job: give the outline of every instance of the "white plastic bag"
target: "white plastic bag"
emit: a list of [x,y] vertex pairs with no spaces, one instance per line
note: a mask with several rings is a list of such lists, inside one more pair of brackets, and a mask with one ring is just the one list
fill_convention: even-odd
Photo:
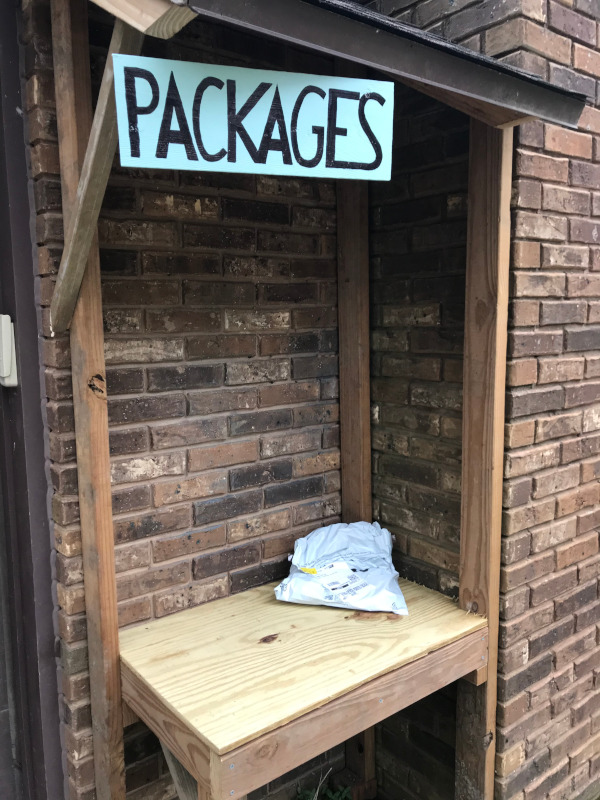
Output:
[[339,523],[317,529],[307,536],[296,541],[289,576],[275,588],[276,599],[294,603],[324,605],[368,611],[385,611],[407,616],[408,610],[397,580],[398,576],[391,559],[392,543],[390,532],[380,527],[378,523],[357,522],[349,524]]

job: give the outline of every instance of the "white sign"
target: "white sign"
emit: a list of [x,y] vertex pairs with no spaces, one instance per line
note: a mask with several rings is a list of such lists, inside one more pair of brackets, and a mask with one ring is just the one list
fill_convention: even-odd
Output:
[[376,180],[389,180],[391,175],[394,84],[387,82],[228,67],[125,55],[114,55],[115,90],[121,164],[125,166],[170,169]]

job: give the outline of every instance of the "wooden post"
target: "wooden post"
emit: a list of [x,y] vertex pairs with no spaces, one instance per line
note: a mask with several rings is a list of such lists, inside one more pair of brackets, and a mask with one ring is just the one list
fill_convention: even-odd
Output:
[[469,199],[465,331],[460,583],[459,603],[465,610],[487,616],[489,628],[488,681],[478,687],[462,680],[459,684],[457,709],[456,796],[462,800],[493,800],[496,720],[502,489],[504,412],[510,235],[510,203],[512,172],[512,129],[499,130],[472,119],[470,139]]
[[[370,393],[369,267],[368,186],[364,181],[339,181],[337,185],[338,296],[340,387],[341,469],[342,521],[372,521],[371,460]],[[365,800],[376,795],[375,753],[375,730],[372,726],[346,743],[346,764],[358,779],[353,788],[353,800]]]
[[340,181],[337,188],[338,282],[339,349],[340,371],[341,483],[342,503],[342,517],[345,522],[365,520],[370,522],[372,517],[370,413],[369,265],[368,236],[368,184],[358,181]]
[[[96,790],[97,800],[125,800],[125,791],[118,630],[113,541],[107,406],[98,242],[94,236],[72,324],[70,337],[80,512],[83,553]],[[63,207],[65,229],[69,229],[92,119],[87,18],[87,3],[83,0],[52,0],[52,33]]]

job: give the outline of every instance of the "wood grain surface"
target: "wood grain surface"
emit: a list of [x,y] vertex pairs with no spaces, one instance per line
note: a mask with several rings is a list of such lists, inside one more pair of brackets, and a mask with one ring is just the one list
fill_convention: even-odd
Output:
[[[213,752],[223,754],[380,676],[487,625],[485,619],[460,610],[452,600],[410,582],[401,582],[411,615],[405,617],[281,603],[274,599],[272,584],[120,632],[121,658],[126,671],[136,676],[139,696],[140,684],[147,688],[148,702],[159,702],[170,707],[178,718],[194,729]],[[139,697],[133,706],[137,711],[144,701]]]
[[512,130],[497,130],[472,119],[470,133],[468,230],[463,397],[463,441],[459,603],[463,609],[488,616],[490,643],[486,683],[479,686],[460,683],[457,706],[456,796],[468,800],[493,800],[494,778],[501,543],[505,389],[511,220],[510,210],[513,140]]
[[185,5],[176,5],[168,0],[93,0],[97,5],[143,33],[164,39],[171,38],[183,27],[195,18],[196,14]]

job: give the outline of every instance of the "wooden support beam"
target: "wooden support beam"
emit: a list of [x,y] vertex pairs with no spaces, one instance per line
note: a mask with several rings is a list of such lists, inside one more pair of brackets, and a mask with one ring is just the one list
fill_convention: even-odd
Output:
[[177,792],[180,800],[196,800],[199,798],[209,798],[204,789],[198,785],[196,780],[171,752],[162,741],[161,743],[163,753]]
[[50,308],[50,322],[52,330],[56,333],[64,332],[70,325],[82,282],[93,239],[96,235],[98,219],[117,145],[117,131],[113,65],[111,55],[115,53],[140,54],[144,35],[117,19],[115,25],[104,72],[97,104],[75,196],[65,220],[65,245]]
[[[368,190],[368,183],[359,181],[339,181],[337,185],[338,285],[341,457],[342,521],[372,521],[370,399],[369,265]],[[356,775],[358,780],[353,789],[353,800],[368,800],[376,795],[375,752],[375,729],[371,727],[346,743],[346,764]]]
[[464,676],[463,680],[467,681],[475,686],[479,686],[487,682],[488,676],[488,669],[486,665]]
[[370,522],[372,518],[371,473],[369,332],[369,263],[368,240],[368,184],[360,181],[341,181],[337,183],[338,293],[340,395],[342,520],[346,522],[365,520]]
[[[92,231],[84,273],[70,334],[80,517],[82,537],[96,789],[96,800],[125,800],[125,791],[118,627],[113,541],[107,406],[100,279],[100,263],[97,239]],[[80,174],[92,121],[91,80],[90,75],[86,0],[52,0],[52,34],[63,210],[66,228],[72,227]],[[131,39],[119,23],[121,41]]]
[[169,39],[197,16],[187,5],[175,4],[168,0],[92,0],[99,6],[130,26],[145,34],[164,39]]
[[470,139],[469,201],[466,296],[464,382],[460,584],[459,603],[465,610],[487,616],[489,630],[488,681],[476,687],[462,680],[459,686],[457,710],[456,797],[462,800],[493,800],[496,715],[502,491],[504,407],[505,389],[510,233],[510,203],[512,172],[512,130],[497,130],[472,119]]

